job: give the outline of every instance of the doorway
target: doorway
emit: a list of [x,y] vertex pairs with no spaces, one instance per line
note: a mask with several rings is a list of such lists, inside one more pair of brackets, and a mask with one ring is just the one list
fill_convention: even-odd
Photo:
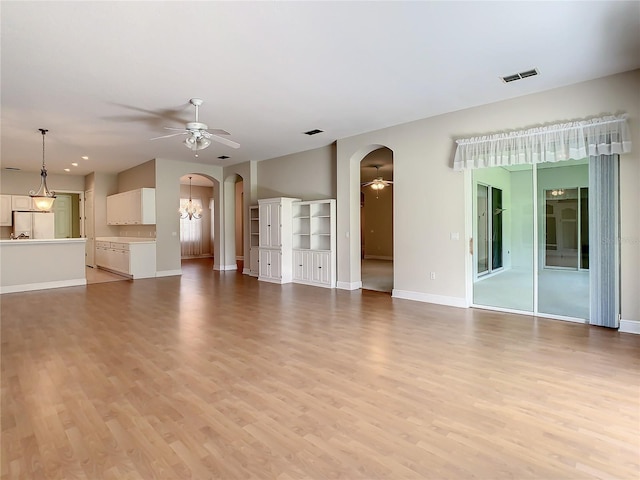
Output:
[[385,146],[371,152],[363,158],[360,164],[360,177],[361,183],[360,198],[361,280],[363,289],[391,293],[394,286],[393,278],[394,274],[393,265],[393,152]]

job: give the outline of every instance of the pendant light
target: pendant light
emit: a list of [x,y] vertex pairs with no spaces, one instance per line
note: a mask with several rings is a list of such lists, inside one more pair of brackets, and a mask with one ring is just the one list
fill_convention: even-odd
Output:
[[193,203],[191,191],[192,187],[191,182],[192,178],[193,177],[189,176],[189,199],[187,203],[179,209],[180,218],[192,220],[193,219],[200,219],[202,216],[202,207]]
[[47,171],[45,165],[45,134],[49,131],[46,129],[39,129],[42,135],[42,139],[43,145],[42,149],[43,155],[42,159],[41,180],[40,187],[37,192],[31,190],[29,193],[34,200],[35,205],[38,210],[45,211],[51,210],[56,197],[55,192],[49,190],[46,183]]

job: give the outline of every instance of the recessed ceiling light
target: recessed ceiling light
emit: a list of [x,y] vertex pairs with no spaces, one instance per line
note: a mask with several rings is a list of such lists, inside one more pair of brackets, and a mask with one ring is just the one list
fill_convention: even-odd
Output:
[[87,156],[82,156],[81,158],[84,160],[88,160],[90,158]]
[[230,158],[230,157],[226,155],[222,155],[216,158],[220,159],[224,159],[222,160],[226,159]]
[[70,169],[69,168],[65,168],[64,171],[66,172],[70,172]]
[[318,129],[314,129],[309,131],[303,132],[303,133],[310,136],[315,135],[321,133],[323,133],[323,131]]
[[79,166],[78,165],[78,163],[74,162],[72,162],[71,165],[75,167]]

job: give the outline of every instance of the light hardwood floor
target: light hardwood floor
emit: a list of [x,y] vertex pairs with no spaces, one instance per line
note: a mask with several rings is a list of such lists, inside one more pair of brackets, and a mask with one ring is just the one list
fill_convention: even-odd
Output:
[[60,478],[114,479],[249,478],[272,479],[467,479],[559,479],[592,478],[638,479],[640,472],[640,337],[585,325],[476,310],[465,310],[394,299],[383,293],[330,290],[299,285],[273,285],[233,272],[212,272],[210,259],[184,262],[184,276],[119,282],[1,296],[2,332],[2,479]]

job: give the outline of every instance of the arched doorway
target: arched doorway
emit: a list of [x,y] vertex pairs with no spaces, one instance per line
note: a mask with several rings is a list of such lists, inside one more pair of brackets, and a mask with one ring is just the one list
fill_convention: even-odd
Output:
[[180,208],[184,207],[190,199],[199,210],[199,214],[192,217],[184,216],[180,217],[180,241],[181,259],[186,260],[200,258],[213,258],[215,249],[215,208],[214,183],[209,177],[193,173],[189,173],[180,177]]
[[393,159],[393,153],[388,147],[381,147],[368,153],[360,162],[360,242],[361,280],[363,289],[381,291],[391,293],[393,289]]

